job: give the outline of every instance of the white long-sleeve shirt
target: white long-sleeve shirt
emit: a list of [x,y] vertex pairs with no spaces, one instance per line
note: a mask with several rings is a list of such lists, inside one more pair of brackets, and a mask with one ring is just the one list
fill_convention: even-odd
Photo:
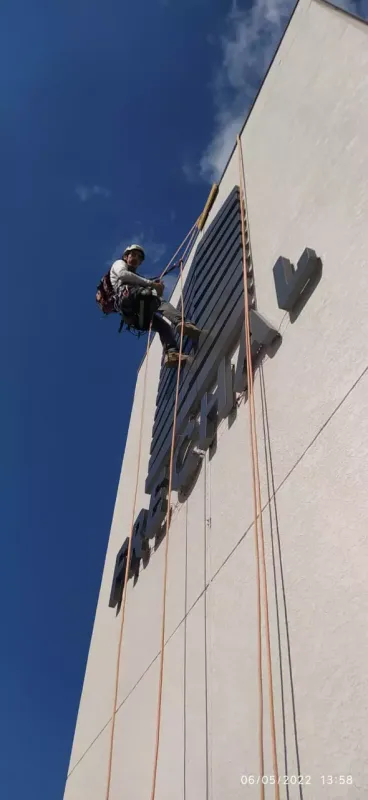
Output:
[[128,285],[149,286],[153,285],[153,281],[145,278],[128,269],[127,264],[122,259],[118,259],[113,264],[110,270],[110,279],[114,292],[118,290],[120,286],[127,284]]

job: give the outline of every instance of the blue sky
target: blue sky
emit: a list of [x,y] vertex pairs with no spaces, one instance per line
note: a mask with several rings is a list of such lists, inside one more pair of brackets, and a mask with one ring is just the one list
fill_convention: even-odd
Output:
[[0,585],[2,615],[0,789],[1,800],[60,800],[62,796],[130,413],[137,369],[145,343],[117,333],[117,320],[102,320],[93,301],[97,281],[125,244],[138,239],[149,251],[144,273],[154,275],[162,269],[204,206],[212,180],[223,167],[248,106],[279,37],[292,4],[283,0],[258,0],[253,6],[229,0],[137,0],[133,3],[97,0],[2,0],[0,42],[0,164],[1,184],[0,245],[3,293],[1,320],[2,355],[1,386],[2,450],[1,467],[2,551]]

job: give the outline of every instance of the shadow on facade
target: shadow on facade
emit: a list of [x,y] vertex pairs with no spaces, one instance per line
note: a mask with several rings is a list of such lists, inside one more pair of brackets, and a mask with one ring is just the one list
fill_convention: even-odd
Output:
[[289,314],[290,322],[294,324],[303,310],[306,304],[316,289],[322,277],[322,261],[316,271],[316,272],[306,285],[297,303]]
[[178,491],[178,500],[181,504],[186,502],[190,497],[197,483],[202,470],[203,462],[203,458],[199,462],[198,466],[192,478],[189,486],[183,489]]

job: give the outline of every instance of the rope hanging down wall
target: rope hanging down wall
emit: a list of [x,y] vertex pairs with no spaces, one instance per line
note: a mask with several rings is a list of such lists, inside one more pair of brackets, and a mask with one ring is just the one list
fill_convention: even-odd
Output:
[[[250,315],[250,311],[253,300],[249,293],[248,280],[253,284],[251,252],[247,217],[243,159],[240,140],[238,136],[240,189],[241,233],[243,280],[244,286],[245,346],[252,468],[253,486],[255,543],[257,574],[258,647],[259,699],[259,731],[260,775],[264,776],[263,713],[262,640],[262,598],[263,600],[267,657],[273,763],[275,779],[275,799],[279,800],[278,773],[274,710],[268,603],[267,576],[266,572],[258,455],[257,436],[255,414]],[[169,533],[171,518],[171,498],[173,483],[173,467],[176,437],[181,370],[181,359],[179,358],[176,383],[175,400],[172,415],[171,443],[168,476],[168,490],[162,607],[160,663],[154,760],[151,796],[151,800],[155,800],[160,739],[164,666]],[[119,685],[121,673],[121,659],[127,590],[127,584],[129,579],[132,551],[132,541],[135,519],[142,449],[142,436],[147,384],[148,361],[151,335],[151,327],[148,337],[144,371],[142,404],[141,411],[136,480],[133,503],[132,521],[130,531],[121,605],[121,619],[118,646],[108,766],[106,800],[110,798],[115,728]],[[191,229],[161,275],[161,279],[167,273],[178,254],[187,244],[184,254],[180,260],[180,287],[182,324],[184,316],[183,265],[194,245],[199,229],[202,229],[209,210],[208,203],[203,213]],[[179,354],[183,353],[183,329],[181,329]],[[264,799],[264,786],[262,782],[260,788],[262,800]],[[212,191],[212,200],[216,192]]]
[[[143,387],[138,449],[136,476],[132,510],[132,517],[129,538],[127,559],[121,605],[121,618],[117,654],[113,706],[110,736],[107,777],[106,796],[106,800],[110,798],[114,744],[114,739],[119,685],[121,673],[121,658],[126,605],[127,587],[130,571],[132,538],[136,511],[142,448],[143,428],[146,394],[149,352],[151,335],[151,326],[148,333],[145,361]],[[187,256],[194,243],[198,230],[196,222],[188,233],[183,241],[162,273],[161,278],[166,274],[174,260],[181,251],[189,238],[189,243],[183,257]],[[182,336],[181,338],[181,348],[182,346]]]
[[[167,585],[169,536],[171,517],[171,503],[173,468],[174,456],[176,441],[176,426],[179,395],[181,368],[181,356],[183,349],[184,298],[182,274],[183,270],[181,262],[180,267],[181,314],[181,329],[179,351],[179,362],[177,373],[173,422],[169,469],[168,508],[166,519],[164,569],[161,632],[160,666],[158,699],[154,761],[153,777],[152,781],[151,800],[155,800],[156,790],[158,760],[161,726],[163,677],[165,645]],[[187,250],[192,248],[192,241],[190,241]]]
[[[244,165],[241,141],[238,135],[237,140],[239,163],[239,182],[241,194],[242,241],[243,253],[244,302],[245,312],[245,339],[248,388],[248,398],[253,487],[254,513],[254,527],[257,579],[258,639],[259,706],[259,724],[260,776],[264,777],[263,707],[262,647],[261,583],[261,571],[263,580],[263,605],[265,621],[267,662],[269,693],[270,719],[272,747],[273,767],[275,782],[275,799],[279,800],[277,747],[276,738],[271,652],[267,578],[260,481],[258,447],[254,395],[254,386],[251,349],[248,292],[248,265],[252,266],[252,259],[249,235],[249,225],[247,217]],[[264,800],[264,785],[261,781],[260,788],[260,798]]]

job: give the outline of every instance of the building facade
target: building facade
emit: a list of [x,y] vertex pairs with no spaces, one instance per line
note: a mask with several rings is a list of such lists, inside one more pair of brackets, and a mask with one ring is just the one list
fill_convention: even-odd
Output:
[[[241,134],[247,201],[246,249],[254,365],[254,387],[266,561],[274,711],[280,796],[283,800],[362,799],[368,795],[368,641],[368,221],[368,26],[362,21],[319,0],[300,0]],[[169,543],[166,628],[161,730],[156,800],[185,800],[260,797],[259,686],[257,588],[251,447],[243,345],[244,311],[238,153],[235,149],[223,174],[215,202],[184,270],[186,310],[208,330],[192,363],[182,374]],[[165,536],[158,535],[165,516],[167,463],[170,448],[175,374],[161,371],[161,344],[156,336],[149,351],[138,498],[135,510],[134,573],[128,584],[112,768],[110,800],[151,798],[159,675]],[[65,790],[64,800],[102,800],[106,795],[112,708],[121,614],[120,604],[124,549],[132,519],[145,365],[139,372]],[[262,650],[265,798],[275,797],[264,597],[262,591]],[[173,303],[180,301],[180,286],[175,287]]]

